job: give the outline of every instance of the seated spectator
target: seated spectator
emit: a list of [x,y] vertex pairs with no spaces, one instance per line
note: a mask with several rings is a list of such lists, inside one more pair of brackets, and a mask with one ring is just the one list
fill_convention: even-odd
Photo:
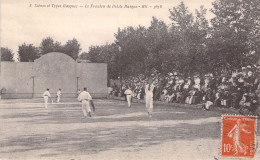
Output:
[[226,107],[230,106],[229,103],[231,100],[230,101],[230,96],[228,91],[224,91],[223,94],[222,98],[221,99],[221,106]]
[[250,96],[246,93],[245,93],[242,98],[239,104],[240,108],[245,107],[243,106],[250,107],[251,101]]
[[218,89],[215,95],[214,106],[218,107],[221,106],[221,99],[223,90],[222,89]]
[[177,86],[175,87],[176,97],[176,103],[181,103],[183,100],[182,92],[183,90],[184,80],[183,79],[179,79],[177,83]]
[[165,102],[166,100],[166,93],[164,92],[167,90],[162,91],[162,93],[160,97],[160,101]]
[[204,105],[204,110],[210,110],[211,107],[213,107],[214,97],[214,95],[211,89],[208,89],[206,92],[205,96],[203,97]]
[[[184,80],[181,74],[175,71],[174,72],[163,75],[156,71],[152,71],[151,77],[154,81],[155,88],[154,91],[154,100],[159,100],[167,102],[171,102],[191,104],[197,104],[203,102],[205,110],[208,110],[213,103],[215,106],[230,107],[238,109],[241,101],[245,93],[254,93],[258,99],[256,100],[260,102],[260,93],[259,89],[260,77],[260,67],[255,66],[255,68],[249,67],[243,67],[241,71],[237,69],[231,73],[223,72],[221,76],[215,76],[211,73],[205,75],[203,78],[198,75],[201,73],[196,73],[191,80],[190,76]],[[126,85],[133,86],[134,98],[140,99],[144,99],[144,87],[147,80],[146,76],[140,73],[140,75],[131,77],[124,80],[122,80],[123,92]],[[116,87],[114,89],[115,94],[121,90]]]
[[168,102],[169,103],[174,101],[176,97],[175,92],[174,94],[173,90],[170,90],[165,93],[167,93],[166,96],[166,102]]
[[195,104],[196,102],[197,93],[197,89],[195,88],[189,92],[189,96],[186,98],[185,102],[188,104]]

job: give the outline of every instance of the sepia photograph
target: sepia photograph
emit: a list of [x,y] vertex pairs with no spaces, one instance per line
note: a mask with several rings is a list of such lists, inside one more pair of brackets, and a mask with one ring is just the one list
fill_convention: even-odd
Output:
[[260,113],[260,0],[0,0],[0,22],[1,26],[0,47],[0,160],[237,160],[247,159],[260,160],[260,150],[258,145],[260,140],[260,131],[258,124]]

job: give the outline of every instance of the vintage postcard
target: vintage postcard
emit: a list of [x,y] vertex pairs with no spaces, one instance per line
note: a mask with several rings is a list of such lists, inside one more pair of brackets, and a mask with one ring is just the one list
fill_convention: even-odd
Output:
[[260,159],[260,153],[258,143],[260,139],[260,131],[257,125],[260,114],[260,4],[259,0],[113,0],[1,0],[1,27],[0,104],[0,160],[51,160],[56,159],[81,160],[195,160]]

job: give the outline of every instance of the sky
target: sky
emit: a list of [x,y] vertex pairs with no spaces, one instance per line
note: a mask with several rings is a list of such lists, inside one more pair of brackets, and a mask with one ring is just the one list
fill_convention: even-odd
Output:
[[[82,48],[81,52],[87,52],[91,45],[103,45],[107,43],[109,44],[115,41],[114,33],[115,34],[119,28],[123,28],[129,26],[139,26],[139,25],[147,27],[149,26],[153,16],[169,24],[171,23],[169,10],[180,4],[181,0],[1,0],[1,47],[7,47],[17,54],[18,46],[24,43],[39,46],[42,40],[47,37],[51,37],[56,41],[58,41],[64,44],[69,40],[76,38],[79,42]],[[207,16],[208,20],[214,16],[209,10],[212,6],[213,0],[182,0],[192,13],[202,5],[208,10]],[[143,8],[141,7],[146,5],[149,7]],[[112,6],[109,8],[106,6],[108,5]],[[138,8],[132,8],[129,6],[136,7]],[[99,8],[103,6],[106,8]],[[119,8],[121,4],[122,8]]]

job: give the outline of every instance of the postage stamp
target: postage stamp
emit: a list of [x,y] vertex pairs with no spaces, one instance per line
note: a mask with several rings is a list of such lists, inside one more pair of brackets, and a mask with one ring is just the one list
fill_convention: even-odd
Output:
[[222,115],[222,137],[221,152],[221,156],[226,157],[240,157],[253,158],[255,154],[256,138],[255,140],[256,122],[257,118],[254,116],[248,116],[228,115]]

